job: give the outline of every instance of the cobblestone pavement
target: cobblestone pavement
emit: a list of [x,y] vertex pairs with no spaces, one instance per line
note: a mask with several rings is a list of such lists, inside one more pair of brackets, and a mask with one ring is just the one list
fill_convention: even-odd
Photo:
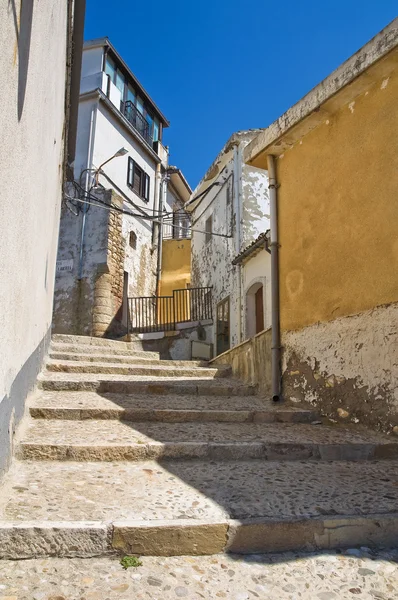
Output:
[[104,558],[96,559],[56,559],[16,561],[0,561],[0,600],[167,600],[183,598],[194,600],[205,599],[250,600],[254,599],[281,600],[346,600],[357,598],[361,600],[396,600],[398,596],[398,550],[374,553],[366,548],[333,553],[304,554],[288,553],[277,555],[228,556],[224,555],[202,557],[142,558],[142,566],[124,570],[117,559]]

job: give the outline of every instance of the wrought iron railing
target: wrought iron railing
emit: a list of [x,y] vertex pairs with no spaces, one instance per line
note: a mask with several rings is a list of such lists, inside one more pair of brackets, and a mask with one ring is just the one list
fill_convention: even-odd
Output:
[[181,210],[175,212],[171,215],[169,215],[163,218],[163,239],[191,239],[191,225],[190,216],[186,213]]
[[174,290],[172,296],[135,297],[129,298],[129,331],[138,333],[170,331],[175,329],[178,323],[196,322],[212,319],[212,300],[211,287],[204,287],[202,288],[191,288]]
[[153,142],[153,138],[151,129],[149,124],[144,117],[139,111],[132,101],[127,101],[123,103],[122,102],[121,111],[127,119],[133,126],[152,147]]

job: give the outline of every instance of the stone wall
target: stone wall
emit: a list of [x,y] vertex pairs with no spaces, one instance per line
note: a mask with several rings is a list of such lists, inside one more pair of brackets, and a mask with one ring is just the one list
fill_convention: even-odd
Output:
[[260,394],[269,397],[271,394],[271,329],[267,329],[215,358],[211,363],[216,365],[221,364],[230,365],[234,376],[246,383],[257,385]]
[[[122,215],[99,207],[91,206],[86,215],[85,236],[83,250],[82,278],[79,278],[81,232],[83,215],[81,211],[77,216],[65,207],[62,212],[58,253],[58,264],[60,268],[69,261],[70,271],[58,270],[56,280],[54,302],[53,329],[54,333],[63,333],[83,335],[108,336],[123,334],[121,322],[122,314],[125,243],[122,233]],[[122,208],[123,200],[113,192],[96,190],[96,195],[106,202]]]
[[139,336],[142,341],[143,350],[159,352],[161,360],[191,360],[191,349],[192,341],[200,341],[211,344],[212,324],[211,320],[203,323],[188,323],[177,325],[176,331],[167,332],[155,334],[143,334]]
[[326,323],[313,325],[300,330],[285,332],[282,337],[283,352],[283,396],[296,401],[306,401],[321,409],[322,413],[338,421],[361,423],[374,428],[389,431],[398,425],[398,303],[387,306],[383,306],[349,317],[343,317]]

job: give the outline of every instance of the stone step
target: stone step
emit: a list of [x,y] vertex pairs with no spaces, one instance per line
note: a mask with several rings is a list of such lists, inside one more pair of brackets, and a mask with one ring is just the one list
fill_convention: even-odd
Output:
[[0,557],[13,559],[52,556],[91,556],[117,553],[161,556],[211,554],[223,552],[254,553],[380,546],[395,547],[398,534],[398,461],[380,461],[355,463],[303,461],[290,462],[242,461],[150,461],[139,463],[20,462],[16,460],[5,478],[0,499]]
[[119,349],[125,349],[127,350],[139,345],[143,342],[139,339],[129,342],[97,337],[83,336],[63,334],[53,334],[51,338],[52,342],[56,344],[65,344],[75,346],[92,346]]
[[82,420],[91,419],[114,419],[139,422],[157,421],[164,422],[259,422],[270,423],[283,422],[308,423],[319,418],[315,410],[306,408],[273,403],[254,396],[225,398],[214,396],[179,396],[169,395],[164,398],[160,396],[129,396],[114,394],[99,395],[93,392],[43,392],[28,404],[32,418],[43,419]]
[[334,461],[338,460],[357,461],[377,459],[398,459],[398,441],[391,441],[387,436],[332,426],[318,426],[302,424],[234,423],[131,423],[114,420],[86,420],[82,421],[60,420],[32,420],[17,448],[18,457],[25,460],[136,461],[167,458],[181,459],[232,460],[255,459],[287,461],[308,460]]
[[50,346],[50,350],[49,355],[55,358],[61,358],[67,360],[80,360],[80,357],[85,357],[84,360],[91,360],[95,357],[99,357],[102,359],[106,357],[116,358],[115,362],[124,358],[134,359],[159,360],[159,353],[147,351],[140,349],[109,348],[102,346],[59,344],[52,342]]
[[251,396],[256,394],[256,386],[241,383],[237,381],[224,378],[216,379],[212,377],[164,377],[141,376],[79,373],[73,374],[58,372],[43,372],[38,377],[38,388],[48,391],[91,391],[100,393],[166,395],[166,394],[183,395],[238,396]]
[[211,378],[224,377],[231,375],[231,369],[229,366],[216,368],[212,367],[184,366],[174,366],[171,360],[171,366],[161,364],[160,361],[154,365],[150,364],[141,365],[113,363],[73,361],[68,360],[64,361],[48,359],[46,363],[46,370],[50,372],[69,373],[79,373],[113,375],[132,375],[149,376],[154,378],[159,377]]
[[103,363],[143,365],[153,365],[194,368],[195,367],[210,367],[206,361],[172,360],[160,360],[158,356],[147,356],[145,352],[137,353],[130,353],[130,355],[118,355],[107,353],[90,354],[55,351],[50,351],[49,358],[54,362],[64,361]]

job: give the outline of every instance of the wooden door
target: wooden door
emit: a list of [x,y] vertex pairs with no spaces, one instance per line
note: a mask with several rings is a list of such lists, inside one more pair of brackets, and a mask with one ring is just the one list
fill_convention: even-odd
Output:
[[256,325],[256,334],[264,330],[264,322],[263,299],[263,286],[261,286],[255,294],[255,303]]

